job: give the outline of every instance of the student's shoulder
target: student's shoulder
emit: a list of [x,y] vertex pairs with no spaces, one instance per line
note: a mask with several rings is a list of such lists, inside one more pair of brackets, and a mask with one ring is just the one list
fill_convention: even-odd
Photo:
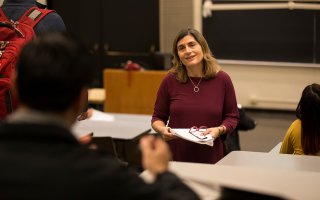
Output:
[[288,129],[287,134],[291,135],[294,136],[292,135],[300,134],[301,132],[301,120],[299,119],[295,119],[291,124],[289,128]]
[[296,119],[292,122],[291,126],[294,128],[300,128],[301,126],[301,120],[300,119]]
[[66,28],[63,20],[61,16],[54,10],[50,10],[50,11],[42,20],[42,22],[49,23],[49,24],[62,27],[61,29],[65,30]]

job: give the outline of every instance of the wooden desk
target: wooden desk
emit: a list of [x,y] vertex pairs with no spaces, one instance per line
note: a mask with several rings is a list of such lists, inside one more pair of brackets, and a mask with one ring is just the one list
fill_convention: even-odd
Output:
[[214,199],[217,186],[225,186],[260,193],[278,196],[286,199],[301,200],[318,200],[320,196],[320,192],[319,188],[320,182],[320,172],[288,170],[281,168],[277,169],[275,168],[267,168],[243,166],[218,165],[190,163],[176,162],[170,162],[170,170],[177,174],[179,176],[191,187],[195,189],[202,197],[209,194],[208,193],[202,194],[198,187],[202,184],[202,188],[212,188],[211,199]]
[[258,152],[237,151],[233,151],[225,157],[219,161],[216,165],[221,165],[251,167],[268,168],[275,169],[292,170],[301,171],[320,172],[320,158],[316,156],[295,155],[283,154],[274,154]]
[[113,69],[104,69],[104,87],[107,94],[107,97],[105,101],[104,108],[104,112],[122,113],[145,114],[151,115],[153,111],[157,93],[159,86],[164,77],[168,73],[165,71],[156,71],[152,70],[138,71],[129,71]]

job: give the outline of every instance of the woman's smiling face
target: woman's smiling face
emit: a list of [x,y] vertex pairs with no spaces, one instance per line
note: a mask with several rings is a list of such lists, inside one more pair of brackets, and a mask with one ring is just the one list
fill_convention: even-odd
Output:
[[201,46],[195,39],[192,35],[187,35],[177,42],[177,50],[179,58],[186,67],[201,66],[202,68],[203,56],[204,58],[203,53]]

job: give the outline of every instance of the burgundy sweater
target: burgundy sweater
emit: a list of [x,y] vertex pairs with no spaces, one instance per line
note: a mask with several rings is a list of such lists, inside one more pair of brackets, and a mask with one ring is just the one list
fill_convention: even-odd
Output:
[[[168,74],[162,82],[159,88],[152,118],[152,122],[159,120],[163,121],[166,125],[169,119],[168,126],[172,128],[189,128],[193,126],[200,126],[215,127],[223,124],[227,129],[227,134],[231,133],[236,127],[239,120],[236,97],[233,85],[231,80],[227,73],[220,71],[213,79],[207,80],[202,79],[198,86],[200,90],[198,93],[194,92],[194,86],[189,79],[185,84],[179,83],[176,79],[175,74]],[[223,157],[223,144],[221,139],[217,138],[214,142],[214,146],[202,145],[178,138],[173,140],[168,141],[170,147],[173,154],[173,160],[185,162],[210,163],[214,164]],[[200,78],[194,77],[191,78],[195,85],[199,82]]]

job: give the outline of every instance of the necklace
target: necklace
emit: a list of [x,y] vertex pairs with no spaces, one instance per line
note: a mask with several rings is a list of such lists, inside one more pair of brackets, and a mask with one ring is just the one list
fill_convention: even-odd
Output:
[[194,92],[199,92],[199,87],[198,87],[201,81],[202,81],[202,76],[200,79],[198,83],[197,84],[196,86],[190,77],[189,78],[194,87]]

